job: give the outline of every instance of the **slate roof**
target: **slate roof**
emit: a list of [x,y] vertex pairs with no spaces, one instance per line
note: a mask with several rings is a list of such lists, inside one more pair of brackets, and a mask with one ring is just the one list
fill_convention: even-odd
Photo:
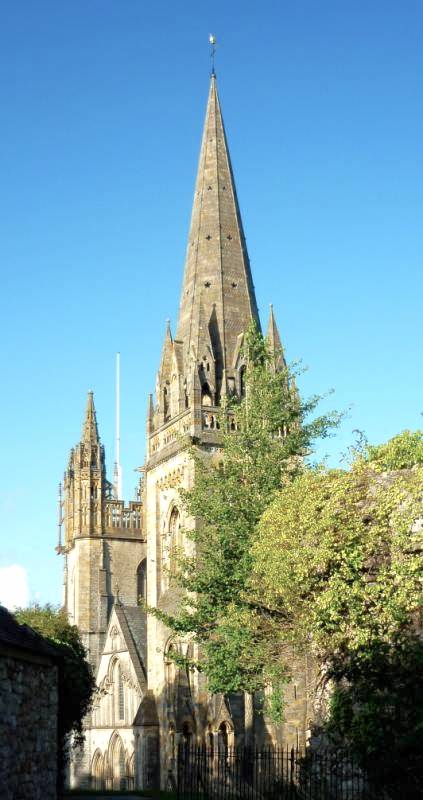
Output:
[[11,613],[4,607],[0,605],[0,647],[1,644],[24,651],[43,656],[56,660],[60,660],[60,656],[55,648],[50,645],[44,640],[42,636],[26,625],[19,624]]
[[230,368],[238,335],[247,328],[252,318],[260,324],[247,249],[218,95],[215,75],[212,75],[198,169],[179,312],[176,340],[183,342],[185,367],[190,363],[192,347],[200,360],[210,339],[210,333],[213,328],[213,345],[215,358],[221,361],[220,370]]
[[135,670],[140,686],[145,686],[147,677],[145,666],[147,662],[146,657],[147,644],[146,639],[146,612],[141,608],[137,606],[128,606],[116,603],[114,609],[117,617]]

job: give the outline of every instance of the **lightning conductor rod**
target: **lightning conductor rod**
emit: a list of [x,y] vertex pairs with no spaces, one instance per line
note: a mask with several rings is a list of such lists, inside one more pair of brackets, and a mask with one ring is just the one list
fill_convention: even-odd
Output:
[[119,351],[116,355],[116,430],[115,453],[115,495],[116,499],[121,500],[122,498],[122,470],[120,460],[120,354]]
[[58,503],[57,520],[58,536],[57,549],[56,547],[57,552],[60,552],[62,547],[62,534],[63,514],[62,510],[63,506],[62,495],[62,485],[63,484],[59,483],[58,490]]

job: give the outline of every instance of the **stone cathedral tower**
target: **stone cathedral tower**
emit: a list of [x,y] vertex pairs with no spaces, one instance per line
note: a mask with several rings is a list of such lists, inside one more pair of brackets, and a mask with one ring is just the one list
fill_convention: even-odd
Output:
[[[181,531],[195,522],[185,518],[178,491],[192,485],[194,467],[188,452],[193,442],[209,454],[219,450],[218,409],[224,396],[244,393],[243,338],[252,319],[260,325],[250,266],[214,73],[209,91],[187,249],[176,336],[167,325],[154,396],[149,397],[147,416],[147,445],[141,501],[127,505],[112,497],[112,488],[106,479],[104,453],[99,438],[92,393],[89,397],[81,441],[72,452],[65,476],[65,542],[61,550],[65,555],[65,601],[70,618],[81,630],[97,675],[98,693],[91,716],[86,721],[86,739],[83,754],[74,762],[72,784],[109,788],[166,786],[178,739],[218,744],[219,738],[242,743],[254,736],[257,744],[274,739],[275,732],[255,720],[253,698],[210,696],[200,676],[179,668],[169,653],[192,654],[192,644],[174,638],[161,622],[145,612],[138,603],[140,596],[151,606],[168,611],[177,608],[179,596],[169,579],[175,548],[187,545]],[[295,699],[285,727],[286,740],[293,744],[304,738],[308,717],[306,690],[307,669],[295,687]],[[272,310],[267,337],[275,358],[275,370],[283,363],[281,342]]]
[[105,453],[100,441],[92,392],[89,392],[81,440],[71,451],[68,465],[64,477],[64,513],[65,539],[63,547],[59,548],[65,557],[64,584],[64,603],[71,622],[79,628],[91,662],[95,668],[98,664],[103,646],[109,617],[117,592],[124,601],[135,606],[137,602],[137,568],[145,554],[146,544],[141,532],[141,502],[132,502],[126,507],[123,502],[112,497],[112,485],[106,480]]

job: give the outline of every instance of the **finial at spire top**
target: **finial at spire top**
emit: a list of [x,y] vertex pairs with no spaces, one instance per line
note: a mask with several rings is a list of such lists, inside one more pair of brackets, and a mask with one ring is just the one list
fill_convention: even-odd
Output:
[[216,43],[216,39],[215,35],[211,34],[209,36],[209,41],[211,48],[211,53],[210,53],[212,61],[212,66],[211,77],[215,77],[216,73],[215,72],[215,63]]

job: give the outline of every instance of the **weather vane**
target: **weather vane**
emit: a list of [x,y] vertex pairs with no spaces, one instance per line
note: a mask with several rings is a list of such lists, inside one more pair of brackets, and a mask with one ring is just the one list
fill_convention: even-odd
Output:
[[213,34],[209,34],[209,41],[211,48],[211,53],[210,53],[212,61],[212,75],[215,75],[215,62],[216,42],[216,38]]

